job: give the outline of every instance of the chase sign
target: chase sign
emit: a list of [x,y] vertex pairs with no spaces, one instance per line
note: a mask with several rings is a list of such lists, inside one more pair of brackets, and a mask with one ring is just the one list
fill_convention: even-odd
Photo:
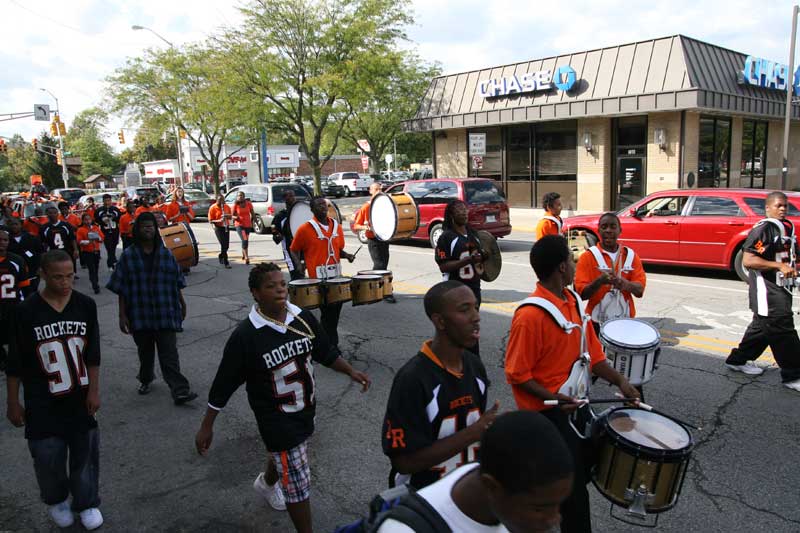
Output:
[[482,97],[487,98],[555,89],[563,91],[570,91],[576,83],[576,72],[570,65],[562,65],[554,73],[550,70],[544,70],[506,77],[484,80],[479,82],[478,90]]
[[763,88],[786,91],[787,87],[790,82],[795,94],[800,94],[800,66],[791,77],[788,65],[773,62],[765,59],[749,56],[745,59],[744,68],[742,75],[742,83]]

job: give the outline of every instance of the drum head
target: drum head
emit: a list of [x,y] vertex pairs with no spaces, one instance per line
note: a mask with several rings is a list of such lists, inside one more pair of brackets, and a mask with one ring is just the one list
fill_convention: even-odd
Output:
[[396,206],[389,195],[383,193],[379,193],[371,199],[370,206],[370,221],[373,232],[378,240],[385,241],[391,240],[394,236],[397,229],[398,221],[398,216]]
[[376,275],[365,275],[359,274],[357,275],[352,277],[353,280],[372,281],[382,280],[382,276]]
[[609,320],[601,325],[600,332],[601,338],[614,345],[626,348],[646,348],[654,346],[660,343],[660,335],[657,329],[649,323],[642,320],[636,319],[621,318]]
[[481,251],[488,255],[483,262],[484,271],[481,275],[481,279],[488,282],[496,280],[500,273],[502,266],[502,258],[496,238],[488,232],[480,229],[477,233],[480,241]]
[[289,282],[289,286],[303,286],[319,284],[321,283],[321,280],[312,278],[308,279],[303,279],[293,280]]
[[347,277],[338,277],[334,278],[329,278],[325,280],[326,285],[327,284],[350,284],[351,282],[351,278]]
[[304,201],[297,201],[292,207],[289,213],[289,224],[292,235],[296,235],[299,228],[306,222],[314,218],[309,203]]
[[335,220],[341,225],[342,219],[341,214],[339,209],[336,203],[335,203],[330,200],[326,200],[328,207],[328,214],[327,212],[328,217]]
[[639,409],[622,408],[615,410],[608,415],[607,427],[621,437],[635,444],[649,449],[669,451],[677,451],[685,449],[691,446],[692,440],[691,436],[687,430],[675,421],[662,415]]

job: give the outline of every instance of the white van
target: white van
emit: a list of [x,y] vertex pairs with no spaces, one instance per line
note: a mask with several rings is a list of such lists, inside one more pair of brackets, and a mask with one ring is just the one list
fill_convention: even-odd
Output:
[[350,196],[357,193],[368,193],[370,184],[374,181],[366,174],[364,178],[355,172],[338,172],[330,175],[329,179],[334,181],[338,185],[342,186],[345,191],[345,196]]

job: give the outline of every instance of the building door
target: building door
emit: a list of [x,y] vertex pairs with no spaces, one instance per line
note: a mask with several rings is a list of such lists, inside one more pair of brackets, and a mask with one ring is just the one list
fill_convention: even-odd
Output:
[[644,197],[645,189],[645,180],[646,158],[641,156],[622,156],[617,158],[616,176],[617,180],[615,209],[624,209]]

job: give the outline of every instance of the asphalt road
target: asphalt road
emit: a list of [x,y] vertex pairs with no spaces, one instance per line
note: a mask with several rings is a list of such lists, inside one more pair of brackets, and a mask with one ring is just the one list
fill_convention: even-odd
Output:
[[[217,245],[206,223],[193,224],[201,245],[201,263],[188,278],[189,317],[178,340],[183,369],[201,398],[189,406],[174,407],[164,383],[158,380],[149,396],[136,395],[137,360],[133,340],[118,331],[116,298],[105,289],[98,297],[103,358],[101,389],[103,405],[98,415],[101,434],[101,506],[108,531],[292,531],[287,514],[273,511],[251,490],[252,481],[263,467],[264,453],[243,389],[238,392],[217,421],[214,443],[208,457],[198,457],[192,442],[205,406],[205,398],[226,340],[236,323],[245,318],[252,301],[246,286],[247,268],[236,259],[233,270],[223,270],[216,260]],[[768,355],[760,363],[772,369],[755,379],[727,371],[721,363],[748,323],[745,285],[726,273],[649,267],[646,295],[637,305],[639,316],[654,323],[661,331],[664,349],[655,379],[645,387],[649,404],[703,429],[693,432],[696,444],[678,506],[660,517],[659,532],[800,531],[800,494],[795,487],[800,475],[797,429],[800,425],[799,395],[780,386],[779,374]],[[419,299],[439,277],[427,244],[392,245],[390,266],[399,303],[344,308],[340,328],[343,351],[355,366],[370,373],[374,387],[363,395],[347,379],[324,368],[317,370],[317,428],[311,444],[312,502],[316,531],[328,531],[365,513],[371,496],[385,487],[389,465],[380,448],[381,422],[393,374],[432,332]],[[503,375],[502,358],[515,304],[531,291],[535,281],[527,259],[532,235],[516,232],[500,242],[504,264],[500,279],[483,287],[481,350],[491,379],[490,397],[499,399],[504,410],[515,407]],[[39,501],[31,461],[21,430],[0,422],[0,531],[51,531],[45,508]],[[595,532],[638,531],[609,517],[609,504],[591,487]],[[255,260],[278,260],[282,256],[268,236],[255,236],[250,247]],[[345,275],[372,267],[365,248],[353,265],[345,264]],[[78,290],[90,292],[85,274],[76,284]],[[239,253],[238,239],[232,233],[232,258]],[[345,212],[364,201],[347,199]],[[348,251],[356,250],[356,239],[348,235]],[[607,395],[605,384],[597,390]],[[102,282],[109,276],[103,267]]]

